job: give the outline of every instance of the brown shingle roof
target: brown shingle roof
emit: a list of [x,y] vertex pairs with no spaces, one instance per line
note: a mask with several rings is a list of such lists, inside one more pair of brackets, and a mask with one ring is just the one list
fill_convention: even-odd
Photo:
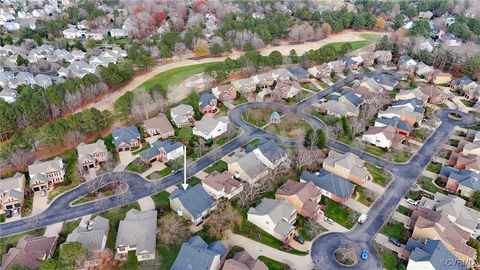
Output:
[[223,188],[225,193],[229,193],[238,188],[242,185],[241,184],[238,180],[234,179],[232,174],[230,172],[226,171],[220,173],[216,171],[214,171],[203,179],[202,182],[203,183],[209,186],[218,191],[221,191]]
[[43,236],[37,237],[29,235],[24,235],[18,242],[16,247],[9,250],[7,254],[3,255],[2,259],[2,263],[1,270],[7,269],[12,266],[17,265],[29,268],[38,268],[41,264],[43,260],[52,256],[56,246],[56,237],[47,237]]
[[172,126],[165,115],[164,114],[160,114],[156,117],[154,117],[144,121],[144,125],[146,129],[159,129],[161,133],[169,133],[174,131]]
[[320,192],[313,182],[307,182],[305,183],[289,180],[277,190],[276,195],[292,196],[295,195],[304,203],[307,201],[320,195]]

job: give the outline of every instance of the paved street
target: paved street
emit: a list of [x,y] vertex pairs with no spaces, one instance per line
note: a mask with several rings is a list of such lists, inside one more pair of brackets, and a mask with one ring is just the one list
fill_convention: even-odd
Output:
[[[331,139],[326,142],[328,146],[342,152],[352,152],[368,162],[372,163],[391,172],[394,177],[391,184],[370,208],[368,220],[362,225],[357,224],[353,229],[345,233],[334,232],[321,235],[312,244],[311,256],[313,261],[318,269],[345,269],[333,259],[333,252],[340,246],[349,246],[359,255],[362,249],[367,249],[370,254],[369,260],[363,261],[348,269],[381,269],[382,264],[372,246],[372,241],[382,226],[390,217],[402,198],[411,187],[424,168],[430,161],[438,147],[447,142],[449,133],[453,131],[456,126],[465,126],[477,124],[475,120],[471,115],[461,113],[462,120],[453,120],[448,118],[448,114],[457,111],[447,109],[436,111],[436,116],[443,122],[408,163],[401,164],[388,161],[342,143]],[[18,233],[83,216],[100,212],[126,204],[157,193],[173,185],[179,184],[183,179],[183,173],[172,174],[154,181],[149,181],[135,173],[123,171],[107,173],[93,180],[98,185],[84,184],[59,196],[42,213],[16,221],[0,224],[0,237]],[[354,80],[362,78],[365,74],[355,74],[312,96],[303,102],[292,106],[287,106],[275,103],[255,102],[242,104],[232,109],[229,114],[229,118],[232,123],[243,130],[242,135],[232,140],[189,165],[186,173],[189,178],[254,138],[261,137],[275,140],[288,145],[295,145],[302,143],[297,140],[282,138],[264,131],[243,121],[240,117],[245,110],[253,108],[268,108],[282,112],[289,111],[299,118],[309,122],[315,128],[327,129],[326,125],[319,119],[303,112],[311,105],[332,92],[337,91]],[[70,206],[71,202],[81,197],[100,186],[114,181],[123,181],[130,187],[126,192],[100,200],[76,206]]]

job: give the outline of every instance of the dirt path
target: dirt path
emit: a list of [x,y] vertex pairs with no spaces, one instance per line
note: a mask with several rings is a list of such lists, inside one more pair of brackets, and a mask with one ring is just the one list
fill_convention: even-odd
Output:
[[[197,60],[191,59],[183,59],[170,63],[153,67],[149,71],[135,77],[127,84],[114,92],[106,95],[100,100],[85,107],[84,108],[88,108],[94,107],[100,110],[113,110],[113,105],[114,101],[127,92],[137,88],[146,81],[150,79],[159,73],[175,68],[198,64],[218,61],[222,61],[227,58],[227,57],[210,57]],[[359,41],[366,40],[359,35],[364,34],[382,34],[382,33],[370,31],[359,32],[350,30],[347,30],[340,33],[330,36],[325,39],[313,42],[308,42],[301,44],[284,44],[277,46],[268,46],[260,50],[261,55],[266,55],[276,50],[287,56],[293,48],[299,56],[312,49],[317,49],[326,44],[334,42]],[[235,51],[231,54],[227,56],[236,60],[243,52],[239,51]],[[178,95],[183,96],[186,94],[182,92]],[[171,93],[172,95],[176,95],[176,93]],[[77,110],[78,111],[84,109],[82,108]],[[174,100],[178,100],[176,97]]]

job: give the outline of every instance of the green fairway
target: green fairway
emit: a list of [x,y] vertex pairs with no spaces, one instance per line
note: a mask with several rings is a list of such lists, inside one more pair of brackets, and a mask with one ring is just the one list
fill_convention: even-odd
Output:
[[207,67],[214,64],[219,62],[209,62],[211,63],[206,63],[175,68],[160,73],[155,76],[142,84],[140,87],[145,87],[143,88],[149,89],[158,84],[166,88],[171,85],[175,85],[183,81],[189,77],[196,74],[204,72]]

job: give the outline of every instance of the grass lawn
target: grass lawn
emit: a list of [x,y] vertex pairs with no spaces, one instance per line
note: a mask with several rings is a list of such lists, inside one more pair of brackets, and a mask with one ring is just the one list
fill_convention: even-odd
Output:
[[302,83],[301,86],[301,87],[312,91],[316,91],[317,92],[321,90],[319,89],[312,84],[313,83],[307,82],[306,83]]
[[251,109],[247,110],[243,113],[242,114],[242,119],[254,126],[262,127],[269,123],[270,121],[270,116],[273,111],[273,110],[266,108],[263,108],[259,109]]
[[32,211],[33,203],[33,198],[29,197],[27,197],[24,199],[24,203],[22,209],[22,216],[26,216],[30,215],[31,211]]
[[183,81],[189,77],[196,74],[204,72],[206,68],[217,63],[218,62],[209,62],[211,63],[206,63],[175,68],[158,74],[149,80],[140,85],[140,88],[143,87],[147,89],[151,88],[157,84],[162,86],[167,89],[171,85],[175,85]]
[[404,206],[400,205],[397,209],[396,211],[402,214],[407,216],[411,216],[411,215],[413,212],[414,211]]
[[282,118],[280,123],[271,123],[264,129],[274,134],[275,134],[292,138],[304,138],[305,134],[307,130],[312,128],[310,124],[298,118],[294,117],[287,119],[287,117]]
[[433,179],[425,176],[421,176],[419,179],[419,181],[421,185],[422,189],[423,189],[429,192],[434,193],[438,192],[439,190],[437,186],[433,183]]
[[[327,45],[332,45],[337,51],[341,49],[342,45],[346,43],[350,43],[352,48],[352,51],[363,47],[372,43],[372,41],[364,40],[362,41],[344,42],[338,42],[330,43]],[[333,83],[333,80],[332,81]]]
[[438,163],[434,163],[432,162],[428,164],[426,170],[437,174],[440,173],[442,166],[442,164]]
[[422,143],[423,142],[424,142],[431,133],[432,132],[425,128],[421,128],[419,129],[414,131],[414,140]]
[[441,157],[439,158],[449,159],[450,155],[451,155],[452,151],[445,149],[441,149],[437,152],[437,156]]
[[408,161],[412,155],[412,153],[402,150],[401,151],[395,152],[393,156],[393,161],[399,163],[403,163]]
[[48,201],[51,201],[55,197],[65,192],[74,188],[80,184],[81,180],[75,174],[77,163],[77,155],[75,150],[71,149],[66,151],[58,156],[62,158],[66,168],[65,179],[63,182],[56,185],[54,190],[48,192]]
[[154,180],[154,179],[158,179],[164,177],[168,175],[172,172],[172,168],[171,168],[167,166],[163,169],[159,171],[156,171],[147,176],[147,179]]
[[323,81],[324,80],[316,79],[318,83],[323,89],[328,88],[328,84],[327,84]]
[[221,160],[218,161],[205,169],[204,168],[204,172],[208,173],[209,174],[213,172],[214,171],[220,172],[221,173],[227,170],[228,168],[228,164],[225,162]]
[[67,234],[69,234],[80,224],[81,220],[82,219],[77,219],[75,220],[67,221],[63,223],[62,229],[61,232]]
[[42,236],[46,229],[42,228],[36,230],[18,234],[10,236],[0,238],[0,263],[2,258],[2,257],[6,252],[7,254],[8,249],[12,247],[15,247],[20,238],[27,234],[29,234],[35,236]]
[[290,267],[289,266],[285,264],[272,259],[264,256],[259,256],[258,259],[263,262],[267,266],[269,270],[279,270],[290,269]]
[[340,122],[340,118],[339,118],[324,114],[321,113],[316,110],[312,110],[310,114],[318,118],[328,126],[332,126],[336,124],[339,120]]
[[137,269],[139,265],[139,263],[135,254],[135,251],[129,251],[128,254],[127,260],[123,262],[122,263],[119,268],[120,269]]
[[134,208],[138,210],[140,210],[140,206],[137,202],[133,202],[128,205],[117,208],[101,213],[100,216],[104,217],[110,221],[110,228],[108,237],[107,242],[107,247],[111,249],[111,250],[115,250],[115,244],[117,233],[119,222],[124,219],[126,214],[129,210]]
[[160,243],[157,239],[157,246],[156,251],[157,249],[157,254],[161,263],[159,269],[160,270],[169,270],[173,264],[180,250],[180,246],[169,246],[162,243]]
[[138,154],[143,151],[151,147],[149,143],[148,142],[144,142],[142,145],[142,147],[135,150],[130,153],[133,155],[134,155]]
[[154,202],[156,207],[160,207],[165,209],[169,208],[169,200],[168,198],[170,194],[166,191],[163,191],[159,193],[151,196]]
[[476,125],[472,126],[465,126],[464,128],[477,131],[480,131],[480,125]]
[[7,214],[4,213],[0,214],[0,223],[3,222],[5,222],[6,216],[6,215]]
[[137,158],[127,165],[126,170],[138,173],[140,173],[140,174],[144,172],[148,169],[146,165],[138,158]]
[[387,152],[387,150],[371,145],[365,145],[364,150],[367,152],[371,154],[379,157],[383,157]]
[[461,101],[465,106],[470,107],[474,107],[472,106],[476,103],[473,101],[465,99],[461,99]]
[[460,141],[455,139],[449,139],[448,144],[452,146],[456,147],[458,146]]
[[234,100],[233,101],[233,105],[239,105],[247,102],[247,99],[245,97],[241,96],[239,97]]
[[391,270],[406,269],[406,265],[407,263],[406,261],[399,258],[397,253],[391,250],[376,243],[374,243],[374,247],[377,251],[382,259],[383,265],[386,270]]
[[399,222],[390,220],[390,221],[385,224],[381,231],[381,233],[389,237],[392,237],[397,239],[404,244],[405,244],[407,239],[402,238],[402,232],[407,231],[409,230],[405,229],[403,224]]
[[414,191],[412,190],[408,192],[405,197],[408,198],[415,200],[418,200],[422,198],[422,197],[426,197],[432,199],[433,199],[433,195],[430,194],[425,192],[425,191],[418,190]]
[[321,200],[322,204],[328,206],[324,210],[326,216],[348,229],[351,229],[355,223],[355,219],[356,213],[352,210],[346,207],[341,204],[334,201],[328,197],[322,196]]
[[313,240],[317,235],[323,232],[327,231],[327,229],[318,224],[315,224],[314,227],[313,227],[311,222],[307,222],[309,221],[304,217],[299,215],[297,217],[297,230],[300,236],[306,240],[309,241]]
[[382,186],[386,187],[391,180],[391,175],[382,169],[374,165],[369,163],[365,163],[365,166],[372,176],[373,180],[373,182]]
[[355,193],[359,195],[358,196],[357,201],[367,206],[369,206],[374,202],[376,198],[373,192],[362,186],[357,186],[355,189]]

